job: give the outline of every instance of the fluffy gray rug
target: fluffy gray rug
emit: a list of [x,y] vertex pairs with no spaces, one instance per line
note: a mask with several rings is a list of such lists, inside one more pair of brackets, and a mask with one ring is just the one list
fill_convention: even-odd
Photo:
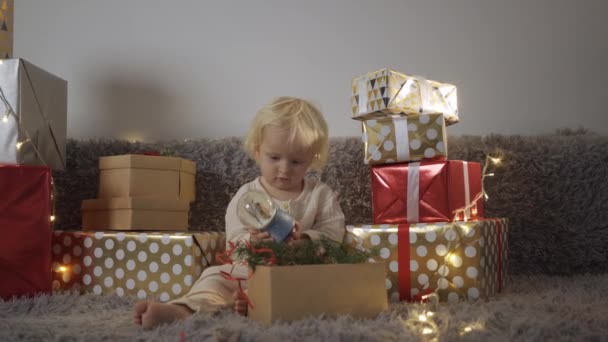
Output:
[[[430,308],[428,304],[393,304],[389,310],[372,320],[357,320],[347,317],[332,318],[316,317],[292,323],[276,323],[268,328],[229,312],[224,312],[214,316],[196,315],[190,320],[163,326],[153,331],[143,331],[131,323],[131,308],[136,299],[90,295],[57,294],[35,298],[0,302],[0,341],[181,341],[208,341],[418,341],[430,336],[422,334],[418,326],[414,329],[403,322],[410,317],[417,317],[416,312]],[[608,275],[579,275],[571,277],[539,276],[521,276],[511,277],[508,291],[487,302],[440,304],[434,317],[438,325],[439,341],[608,341]]]

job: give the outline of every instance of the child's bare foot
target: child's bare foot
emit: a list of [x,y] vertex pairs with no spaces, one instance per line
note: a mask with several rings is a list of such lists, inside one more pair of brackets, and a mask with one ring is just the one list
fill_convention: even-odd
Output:
[[176,304],[167,304],[155,302],[140,301],[134,305],[134,323],[142,326],[146,331],[164,323],[169,323],[178,320],[183,320],[189,318],[193,313],[193,311],[184,305]]
[[246,299],[240,292],[241,291],[237,291],[233,293],[234,304],[234,308],[236,313],[243,316],[247,316],[248,312],[248,303]]

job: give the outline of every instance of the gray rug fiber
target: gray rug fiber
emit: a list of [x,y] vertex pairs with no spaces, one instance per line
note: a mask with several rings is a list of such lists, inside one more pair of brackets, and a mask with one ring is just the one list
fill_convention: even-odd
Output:
[[[0,302],[0,341],[181,341],[219,341],[423,341],[431,335],[423,335],[419,326],[412,327],[403,321],[431,308],[430,304],[392,304],[390,309],[374,319],[359,320],[344,316],[338,318],[314,317],[290,323],[279,322],[267,327],[230,312],[224,312],[214,315],[195,315],[191,319],[163,326],[151,331],[145,331],[132,324],[132,306],[136,299],[113,296],[79,295],[67,293],[49,296]],[[433,317],[438,326],[438,341],[608,341],[608,275],[578,275],[574,276],[512,276],[507,291],[488,301],[439,304]]]

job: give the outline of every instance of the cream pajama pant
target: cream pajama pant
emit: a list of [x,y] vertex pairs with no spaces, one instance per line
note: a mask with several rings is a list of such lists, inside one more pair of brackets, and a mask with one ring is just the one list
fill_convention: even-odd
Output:
[[213,266],[206,268],[187,294],[180,298],[170,301],[171,304],[180,304],[185,305],[196,312],[212,313],[234,305],[234,293],[239,290],[238,281],[227,279],[219,272],[224,271],[236,278],[245,279],[240,283],[244,291],[247,288],[248,266],[239,264],[235,265],[225,265]]

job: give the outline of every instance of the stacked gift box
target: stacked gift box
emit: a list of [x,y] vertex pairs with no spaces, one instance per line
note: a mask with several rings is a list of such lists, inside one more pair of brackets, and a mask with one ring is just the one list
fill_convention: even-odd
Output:
[[165,156],[155,153],[137,154],[101,157],[99,161],[100,172],[98,198],[82,201],[82,231],[55,231],[53,238],[53,288],[63,290],[72,289],[99,294],[136,295],[140,298],[155,298],[163,302],[184,295],[206,267],[214,262],[216,253],[224,249],[224,233],[187,231],[190,202],[195,201],[195,163],[178,157]]
[[60,78],[22,59],[5,59],[0,61],[0,250],[0,299],[7,299],[20,296],[31,296],[51,292],[51,244],[53,213],[53,198],[51,170],[62,170],[65,165],[65,150],[67,103],[67,82]]
[[371,178],[373,223],[348,226],[347,241],[363,249],[379,249],[379,259],[385,260],[387,273],[386,286],[391,301],[424,299],[427,295],[436,294],[443,301],[466,299],[488,298],[501,290],[504,285],[506,266],[507,219],[485,218],[483,208],[481,167],[480,163],[446,159],[448,150],[446,126],[459,122],[456,86],[405,74],[386,68],[353,78],[351,103],[353,119],[361,121],[363,134],[364,163],[370,165]]

